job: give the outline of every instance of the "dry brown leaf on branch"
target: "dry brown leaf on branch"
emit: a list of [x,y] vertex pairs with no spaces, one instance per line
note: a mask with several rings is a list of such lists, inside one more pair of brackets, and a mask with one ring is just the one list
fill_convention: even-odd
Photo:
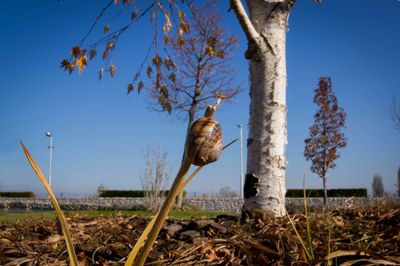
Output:
[[117,68],[116,69],[115,65],[111,64],[109,70],[111,76],[113,77],[115,75]]
[[127,92],[128,94],[133,91],[134,88],[132,83],[131,83],[129,84],[128,85]]

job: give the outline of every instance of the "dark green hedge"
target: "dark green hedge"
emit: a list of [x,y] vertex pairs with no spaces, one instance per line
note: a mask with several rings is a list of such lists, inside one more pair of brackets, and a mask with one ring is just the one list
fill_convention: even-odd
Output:
[[[145,191],[141,190],[103,190],[99,192],[99,196],[102,197],[135,197],[140,198],[145,197]],[[166,194],[169,192],[166,190],[161,192]]]
[[0,192],[0,197],[4,197],[21,198],[36,198],[36,196],[33,192],[27,191],[25,192]]
[[[367,189],[363,188],[355,188],[351,189],[328,189],[327,192],[328,197],[366,197],[368,196]],[[286,197],[293,198],[303,198],[304,196],[304,190],[302,189],[288,189],[286,195]],[[306,189],[306,193],[307,197],[324,197],[324,190],[322,189]]]

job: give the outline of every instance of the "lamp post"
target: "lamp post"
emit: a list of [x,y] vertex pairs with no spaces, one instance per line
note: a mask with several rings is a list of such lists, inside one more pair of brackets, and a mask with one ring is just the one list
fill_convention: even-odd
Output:
[[240,197],[243,198],[243,148],[242,141],[243,143],[242,129],[242,125],[240,124],[236,126],[240,127],[239,128],[240,134]]
[[54,147],[53,144],[53,136],[50,132],[46,132],[45,134],[50,140],[50,145],[48,146],[49,150],[49,178],[48,176],[49,185],[51,188],[52,178],[52,151]]

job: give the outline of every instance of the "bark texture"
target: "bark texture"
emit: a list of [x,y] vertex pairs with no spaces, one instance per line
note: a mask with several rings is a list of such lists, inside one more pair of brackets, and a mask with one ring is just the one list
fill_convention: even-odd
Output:
[[[248,32],[249,45],[245,55],[250,61],[250,113],[249,126],[247,171],[245,185],[245,200],[244,209],[257,208],[270,211],[276,216],[285,216],[285,195],[286,191],[285,180],[286,164],[285,153],[285,147],[287,143],[286,108],[286,54],[285,50],[287,23],[289,12],[294,1],[247,0],[251,23],[257,33]],[[246,24],[246,21],[242,21],[241,25]],[[235,4],[236,0],[230,3]]]

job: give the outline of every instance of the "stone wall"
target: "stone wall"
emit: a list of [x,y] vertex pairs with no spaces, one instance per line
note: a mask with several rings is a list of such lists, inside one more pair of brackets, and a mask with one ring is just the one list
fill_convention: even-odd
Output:
[[214,211],[228,212],[239,213],[241,209],[244,202],[244,200],[239,198],[219,198],[205,199],[194,198],[190,199],[184,199],[183,203],[188,205],[197,207],[201,209],[201,210]]
[[[107,209],[128,210],[143,209],[145,204],[144,198],[105,198],[92,197],[88,198],[70,198],[58,199],[60,207],[64,210],[102,210]],[[49,210],[54,209],[49,199],[12,198],[0,198],[0,210]]]
[[[203,210],[217,211],[239,213],[245,200],[238,198],[217,198],[215,199],[189,199],[183,202],[192,206],[196,206]],[[366,198],[328,198],[328,205],[331,207],[350,207],[356,205],[369,203],[370,199]],[[286,207],[288,211],[304,211],[304,202],[303,198],[286,198]],[[322,209],[323,203],[323,198],[309,198],[307,202],[308,208],[311,210],[318,210]]]
[[[121,210],[133,210],[144,209],[145,203],[145,198],[104,198],[92,197],[90,198],[72,198],[58,199],[60,205],[63,210],[102,210],[106,209]],[[191,199],[184,199],[184,204],[199,208],[203,210],[227,212],[232,213],[239,213],[243,204],[243,199],[237,198],[221,198],[205,199],[193,198]],[[49,199],[8,198],[0,198],[0,211],[9,210],[51,210],[53,208]],[[328,201],[330,207],[335,207],[339,206],[346,207],[351,207],[352,205],[365,204],[372,200],[371,199],[365,198],[329,198]],[[286,206],[289,211],[303,211],[304,202],[302,198],[286,198]],[[309,198],[307,203],[310,210],[319,210],[322,206],[322,198]]]

